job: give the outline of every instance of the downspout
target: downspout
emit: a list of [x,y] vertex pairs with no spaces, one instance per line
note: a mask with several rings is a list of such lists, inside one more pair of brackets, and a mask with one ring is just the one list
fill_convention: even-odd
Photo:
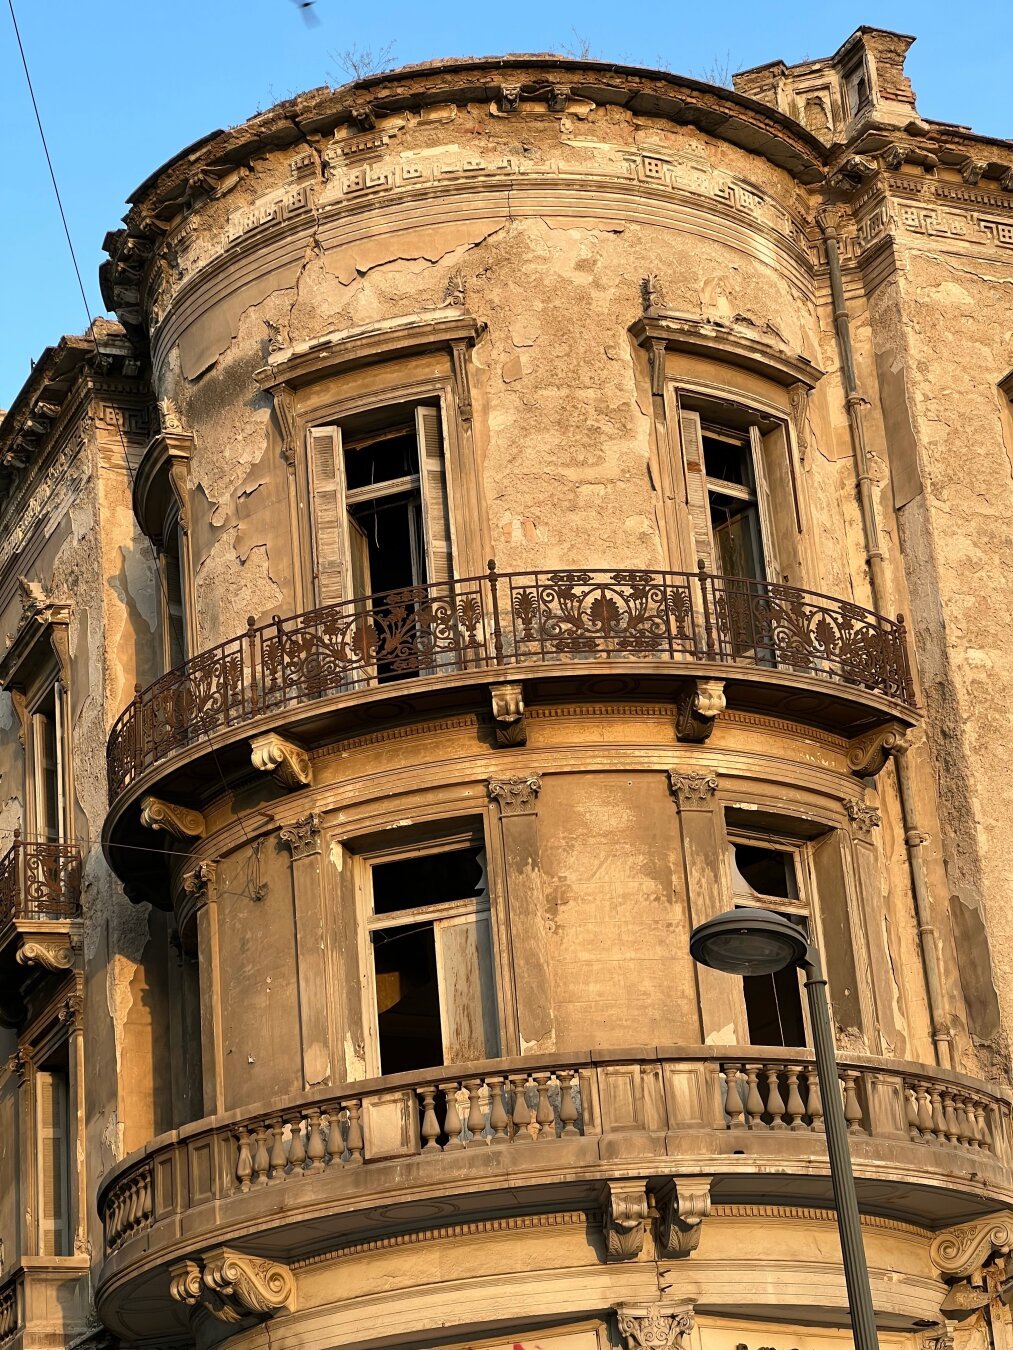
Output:
[[[880,613],[888,612],[888,591],[866,446],[863,412],[866,402],[858,388],[851,338],[850,320],[845,302],[838,244],[837,215],[831,207],[817,211],[817,220],[824,237],[833,309],[834,324],[845,397],[857,492],[874,608]],[[907,857],[911,880],[936,1061],[941,1067],[955,1068],[952,1036],[947,1023],[937,933],[934,926],[923,850],[928,838],[918,824],[913,780],[907,747],[903,745],[891,756],[895,766]]]

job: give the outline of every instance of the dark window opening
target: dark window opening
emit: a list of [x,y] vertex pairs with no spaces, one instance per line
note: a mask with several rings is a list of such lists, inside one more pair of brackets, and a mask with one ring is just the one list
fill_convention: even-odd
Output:
[[748,843],[732,843],[732,853],[735,870],[751,891],[759,895],[790,899],[799,899],[793,854],[785,850],[768,848]]
[[426,578],[420,500],[417,493],[405,493],[378,501],[358,503],[349,506],[353,596],[381,595],[407,587],[424,584]]
[[57,705],[57,692],[54,686],[37,707],[33,715],[35,775],[36,779],[37,831],[48,841],[58,841],[62,833],[62,819],[61,750],[59,740],[59,723]]
[[186,660],[185,615],[185,601],[181,561],[181,544],[178,524],[173,523],[166,531],[165,544],[162,554],[163,614],[164,635],[163,646],[165,671],[174,670]]
[[[771,975],[743,977],[743,987],[750,1045],[805,1047],[807,1040],[798,970],[793,965]],[[808,934],[808,924],[801,915],[783,914],[790,920]]]
[[479,846],[374,864],[372,871],[374,913],[384,914],[452,901],[476,898],[484,892],[483,851]]
[[350,438],[346,443],[346,486],[349,491],[355,491],[419,474],[418,448],[414,427],[404,427],[357,438]]
[[441,1022],[434,925],[427,923],[373,933],[378,1025],[381,1072],[387,1074],[440,1066],[443,1062],[443,1031]]
[[747,442],[730,435],[726,438],[704,430],[702,437],[710,519],[717,569],[721,575],[764,580],[765,574],[754,466],[751,448]]

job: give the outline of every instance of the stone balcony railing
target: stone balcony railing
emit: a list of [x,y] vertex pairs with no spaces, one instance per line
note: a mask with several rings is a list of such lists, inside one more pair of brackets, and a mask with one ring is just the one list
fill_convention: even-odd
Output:
[[[828,1173],[822,1106],[814,1065],[806,1053],[758,1048],[654,1047],[640,1052],[590,1052],[500,1060],[325,1089],[263,1109],[202,1120],[161,1137],[120,1164],[105,1180],[98,1195],[107,1251],[104,1277],[128,1278],[132,1260],[174,1259],[188,1242],[229,1241],[267,1232],[284,1251],[284,1228],[312,1216],[317,1233],[333,1223],[335,1240],[353,1240],[359,1215],[371,1236],[377,1226],[367,1212],[380,1206],[390,1220],[396,1207],[438,1194],[445,1214],[468,1205],[538,1204],[539,1187],[568,1185],[575,1204],[585,1203],[609,1176],[711,1175],[731,1196],[777,1179],[778,1195],[789,1198],[794,1177],[804,1198]],[[903,1062],[851,1059],[840,1066],[841,1091],[859,1186],[871,1185],[882,1208],[893,1186],[904,1214],[914,1192],[922,1196],[916,1222],[1011,1202],[1011,1099],[965,1077]]]
[[914,698],[903,621],[886,618],[849,602],[785,586],[700,573],[586,570],[501,574],[491,565],[488,574],[364,597],[257,626],[251,618],[246,632],[199,654],[137,694],[112,728],[107,749],[110,802],[114,802],[145,771],[221,733],[340,695],[388,685],[395,694],[407,679],[427,681],[484,672],[603,662],[680,663],[812,677],[833,687],[865,692],[910,710]]
[[41,842],[22,839],[16,829],[13,844],[0,861],[0,932],[15,922],[36,923],[63,922],[80,917],[81,854],[77,845],[50,841]]

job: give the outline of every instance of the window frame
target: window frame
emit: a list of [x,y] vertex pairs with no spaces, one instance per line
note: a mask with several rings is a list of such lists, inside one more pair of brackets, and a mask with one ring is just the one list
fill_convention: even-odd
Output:
[[[397,841],[355,852],[357,927],[359,938],[360,985],[367,1078],[386,1076],[381,1057],[376,972],[372,934],[387,929],[443,920],[485,917],[487,925],[489,969],[492,982],[491,994],[495,1010],[496,1054],[483,1056],[492,1059],[503,1053],[506,1037],[497,916],[497,906],[490,864],[489,845],[483,823],[476,821],[443,832],[426,834],[424,838]],[[373,867],[383,863],[434,855],[477,846],[484,854],[485,895],[471,897],[382,914],[374,913],[371,876]],[[439,964],[437,974],[441,1011],[441,1034],[445,1036],[442,1014],[443,987],[439,981]]]

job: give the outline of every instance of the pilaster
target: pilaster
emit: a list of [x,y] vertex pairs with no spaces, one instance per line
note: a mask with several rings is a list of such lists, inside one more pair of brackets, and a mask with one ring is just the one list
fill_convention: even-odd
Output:
[[329,1083],[332,1077],[328,1012],[331,996],[327,957],[327,939],[321,866],[321,835],[319,814],[312,812],[280,830],[280,839],[289,847],[292,857],[292,878],[299,1007],[300,1037],[303,1081],[306,1088]]
[[202,1077],[204,1111],[208,1114],[218,1114],[224,1111],[224,1067],[221,1019],[221,982],[219,924],[216,863],[203,861],[184,877],[184,888],[196,914],[197,941],[200,990]]

